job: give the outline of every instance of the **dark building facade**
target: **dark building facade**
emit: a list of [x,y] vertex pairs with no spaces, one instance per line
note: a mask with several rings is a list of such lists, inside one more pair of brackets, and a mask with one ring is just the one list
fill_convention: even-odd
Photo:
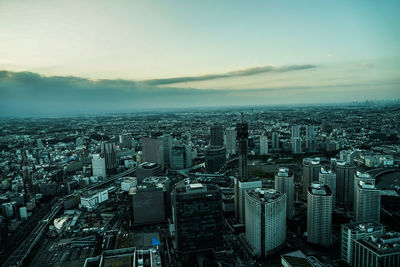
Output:
[[222,197],[221,192],[218,186],[201,184],[194,180],[186,179],[178,184],[175,188],[172,194],[172,202],[173,216],[175,231],[175,239],[176,247],[179,256],[185,256],[197,252],[215,249],[219,248],[222,244],[222,225],[223,221],[222,208]]

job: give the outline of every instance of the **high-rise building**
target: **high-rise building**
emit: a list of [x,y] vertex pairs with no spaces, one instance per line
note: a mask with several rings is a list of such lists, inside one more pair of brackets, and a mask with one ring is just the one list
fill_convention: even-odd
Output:
[[160,165],[163,170],[164,168],[165,163],[164,158],[164,142],[162,139],[150,137],[143,137],[142,139],[143,153],[143,161],[146,162],[151,162],[156,163]]
[[131,149],[132,147],[132,138],[131,134],[121,134],[123,135],[119,135],[119,139],[120,147],[123,148]]
[[353,262],[354,246],[355,241],[367,238],[371,236],[381,235],[384,234],[384,226],[380,224],[372,222],[352,222],[354,223],[342,224],[341,229],[341,259],[347,263],[347,264],[352,265]]
[[171,135],[167,134],[164,135],[159,137],[159,139],[163,141],[164,163],[165,162],[166,165],[171,167],[171,156],[173,144],[173,139]]
[[222,228],[223,224],[222,201],[222,196],[219,187],[212,185],[201,184],[193,180],[186,179],[180,182],[173,191],[172,196],[172,210],[175,233],[175,242],[177,251],[179,256],[200,251],[204,251],[219,248],[222,244]]
[[225,139],[227,154],[229,156],[236,154],[236,146],[237,148],[236,141],[236,129],[234,128],[227,128],[225,131]]
[[381,195],[381,191],[376,188],[374,183],[363,181],[361,179],[357,185],[356,192],[356,199],[355,197],[356,202],[354,206],[354,213],[356,221],[364,221],[380,222]]
[[188,145],[176,145],[172,147],[171,158],[171,169],[177,170],[179,169],[183,169],[191,167],[192,163],[191,152],[191,147]]
[[347,162],[342,160],[337,160],[335,168],[336,172],[336,179],[337,183],[336,185],[337,197],[337,201],[339,205],[347,209],[349,209],[352,207],[354,198],[354,175],[356,170],[355,166],[351,165]]
[[298,125],[292,125],[291,130],[291,136],[292,138],[299,137],[300,137],[300,126]]
[[275,173],[275,190],[284,194],[285,192],[287,201],[286,202],[287,206],[286,211],[287,218],[291,219],[293,217],[294,213],[294,196],[295,192],[294,177],[294,173],[286,167],[280,167],[278,171],[276,172]]
[[115,171],[118,166],[115,144],[113,143],[102,143],[101,146],[101,153],[105,159],[106,169],[108,173],[112,173],[115,172]]
[[106,166],[105,159],[100,156],[100,154],[94,154],[92,160],[92,168],[93,176],[101,177],[106,178]]
[[286,194],[278,192],[273,189],[265,189],[258,188],[246,191],[245,200],[246,207],[245,211],[246,225],[246,242],[251,246],[252,254],[256,257],[263,257],[272,254],[277,251],[280,247],[284,245],[286,238]]
[[168,212],[167,211],[169,203],[169,177],[148,177],[143,180],[141,185],[137,186],[133,194],[133,221],[135,225],[140,225],[158,223],[163,222],[166,220]]
[[353,259],[352,266],[357,267],[371,266],[378,267],[400,266],[400,233],[396,232],[388,232],[382,235],[371,236],[367,238],[355,241],[354,246],[354,254]]
[[279,151],[279,133],[277,132],[272,132],[271,141],[271,145],[272,151],[276,152]]
[[308,151],[309,152],[311,153],[316,152],[316,145],[315,130],[314,125],[307,125],[306,128],[306,147]]
[[324,246],[330,246],[332,239],[331,229],[332,223],[332,205],[333,201],[332,196],[332,192],[329,186],[322,183],[323,182],[315,181],[308,187],[307,210],[307,240],[308,242]]
[[248,142],[248,123],[244,121],[243,114],[242,112],[241,117],[241,122],[237,123],[236,131],[237,131],[238,148],[239,160],[239,173],[238,177],[240,181],[246,181],[248,178],[247,154]]
[[[368,183],[375,184],[375,178],[369,174],[365,172],[361,172],[357,171],[354,176],[354,190],[353,194],[354,194],[353,202],[355,206],[357,193],[357,188],[360,181],[363,181]],[[355,207],[354,208],[355,210]]]
[[223,127],[220,125],[215,125],[210,128],[210,145],[213,146],[217,146],[219,147],[224,145],[223,136]]
[[148,177],[155,176],[161,176],[162,174],[162,170],[160,165],[155,163],[144,162],[137,167],[136,171],[137,183],[140,184],[141,184],[144,179]]
[[223,166],[226,162],[226,150],[224,146],[217,147],[213,146],[207,146],[205,150],[205,163],[206,171],[209,173],[214,173],[219,171]]
[[246,190],[248,190],[262,187],[262,182],[260,181],[249,181],[241,182],[238,178],[234,178],[234,191],[235,197],[234,201],[235,211],[236,218],[238,219],[240,223],[245,223],[245,194]]
[[261,135],[260,138],[260,155],[267,155],[268,153],[268,139],[265,135]]
[[292,153],[294,154],[298,154],[302,153],[301,142],[301,137],[292,137],[291,142]]
[[321,168],[319,175],[319,181],[327,185],[331,188],[332,194],[333,204],[332,202],[333,207],[333,211],[335,209],[336,195],[336,174],[329,170],[330,171],[323,169],[325,168]]
[[321,168],[320,159],[318,158],[313,158],[315,159],[309,158],[304,158],[302,164],[303,162],[303,166],[302,187],[302,194],[304,199],[307,199],[308,189],[309,185],[314,181],[318,181],[319,179],[319,173]]

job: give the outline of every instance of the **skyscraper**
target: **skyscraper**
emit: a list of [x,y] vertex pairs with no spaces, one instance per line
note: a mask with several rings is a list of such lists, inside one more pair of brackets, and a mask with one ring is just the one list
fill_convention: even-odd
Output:
[[318,181],[319,179],[319,173],[321,168],[320,159],[318,158],[313,159],[311,158],[307,158],[303,159],[303,166],[302,187],[302,194],[304,199],[307,199],[307,194],[309,185],[314,181]]
[[314,125],[307,125],[306,128],[306,145],[307,151],[311,153],[316,152],[316,147],[315,130]]
[[276,152],[279,151],[279,133],[277,132],[272,132],[271,140],[272,146],[271,144],[272,151]]
[[307,240],[308,242],[324,246],[330,246],[332,239],[331,231],[332,221],[332,205],[333,201],[332,196],[332,192],[329,186],[322,183],[323,182],[315,181],[308,187],[307,208]]
[[323,168],[321,168],[319,175],[319,181],[327,185],[331,188],[332,192],[332,196],[333,202],[332,200],[333,209],[334,211],[336,204],[335,206],[336,198],[336,174],[330,171],[330,170],[328,171]]
[[239,173],[238,177],[240,181],[246,181],[248,178],[247,156],[248,136],[248,123],[244,121],[243,114],[242,112],[241,117],[241,122],[237,123],[237,128],[236,126],[237,134],[238,147],[239,161]]
[[347,263],[347,264],[352,265],[353,263],[354,245],[355,241],[367,238],[371,236],[381,235],[384,234],[384,226],[378,223],[370,222],[364,221],[366,222],[357,222],[345,224],[342,224],[341,229],[341,259]]
[[234,128],[227,128],[225,131],[225,139],[227,154],[228,155],[230,156],[236,154],[236,146],[237,148],[236,141],[236,129]]
[[246,211],[246,239],[252,250],[253,255],[257,257],[263,257],[271,254],[277,251],[285,243],[286,237],[286,194],[278,192],[273,189],[267,189],[255,188],[257,189],[247,190],[245,194]]
[[172,209],[175,232],[175,241],[179,257],[180,256],[200,251],[216,249],[222,245],[222,226],[223,222],[222,209],[222,198],[220,190],[217,186],[201,184],[194,180],[187,179],[180,182],[175,188],[172,194]]
[[92,170],[93,176],[96,176],[106,178],[106,166],[105,159],[103,158],[98,154],[94,154],[92,160]]
[[354,206],[354,213],[356,221],[364,221],[380,222],[381,195],[381,191],[376,188],[374,183],[361,180],[357,183],[356,198],[356,202]]
[[223,142],[223,129],[221,125],[215,125],[210,128],[210,145],[206,147],[205,152],[205,161],[206,171],[209,173],[214,173],[219,171],[226,161],[226,149]]
[[268,139],[265,135],[261,135],[260,138],[260,155],[267,155],[268,153]]
[[223,138],[223,127],[220,125],[215,125],[210,128],[210,145],[213,146],[217,146],[219,147],[224,145]]
[[[357,188],[360,181],[363,181],[369,183],[375,184],[375,178],[369,174],[365,172],[361,172],[357,171],[354,176],[354,190],[353,194],[354,194],[353,202],[355,206],[357,193]],[[355,210],[355,207],[354,208]]]
[[131,149],[132,147],[132,138],[131,134],[121,134],[120,136],[119,134],[119,139],[120,147],[122,148]]
[[291,141],[292,153],[294,154],[298,154],[302,153],[301,142],[301,137],[292,137]]
[[337,185],[336,183],[337,197],[337,201],[339,205],[348,209],[352,208],[354,197],[354,175],[356,170],[355,166],[351,165],[343,160],[337,160],[335,168],[336,170],[336,177]]
[[164,158],[164,142],[162,139],[150,137],[143,137],[142,139],[143,153],[143,161],[145,162],[156,163],[160,165],[163,170],[164,168],[165,163]]
[[294,173],[286,167],[280,167],[278,171],[276,172],[275,173],[275,190],[279,192],[287,194],[286,195],[286,200],[287,198],[286,205],[287,203],[286,212],[287,218],[291,219],[294,213],[294,196],[295,192],[294,187]]
[[188,168],[191,167],[192,161],[191,154],[191,150],[189,145],[177,145],[173,147],[172,146],[171,161],[171,169],[175,169],[175,170]]
[[262,182],[260,181],[241,181],[237,178],[235,178],[234,181],[234,191],[235,197],[234,201],[235,209],[235,214],[240,223],[244,224],[245,222],[245,194],[246,190],[248,190],[262,187]]
[[114,143],[102,143],[101,146],[101,153],[105,159],[106,169],[108,173],[114,173],[118,165],[116,154],[116,150],[115,145]]
[[167,166],[171,167],[171,156],[173,144],[173,139],[171,135],[167,134],[163,135],[158,138],[163,141],[163,147],[164,157],[164,161]]
[[300,126],[298,125],[292,125],[291,130],[291,136],[292,138],[299,137],[300,137]]

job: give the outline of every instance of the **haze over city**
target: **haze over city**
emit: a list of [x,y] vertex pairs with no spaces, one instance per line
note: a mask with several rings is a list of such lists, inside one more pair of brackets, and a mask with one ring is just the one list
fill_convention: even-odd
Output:
[[213,106],[299,104],[311,104],[396,99],[400,97],[400,60],[399,56],[400,38],[399,1],[387,1],[383,4],[376,1],[337,1],[330,3],[319,1],[279,1],[257,1],[250,3],[243,1],[86,1],[0,1],[0,102],[1,116],[23,115],[40,115],[130,111],[144,109]]

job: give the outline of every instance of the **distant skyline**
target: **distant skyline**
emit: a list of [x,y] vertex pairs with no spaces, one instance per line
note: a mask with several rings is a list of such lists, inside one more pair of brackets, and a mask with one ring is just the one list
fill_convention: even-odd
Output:
[[400,1],[392,1],[174,1],[0,1],[0,113],[19,115],[37,113],[49,113],[116,112],[142,108],[207,106],[330,103],[400,98]]

